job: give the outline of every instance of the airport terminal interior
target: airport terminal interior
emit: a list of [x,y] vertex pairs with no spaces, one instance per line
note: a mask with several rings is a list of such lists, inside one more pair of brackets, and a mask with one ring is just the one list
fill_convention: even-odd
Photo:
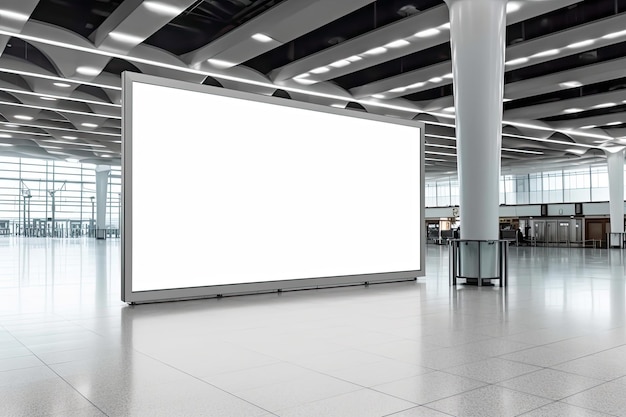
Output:
[[[624,227],[626,115],[626,0],[116,0],[1,0],[0,5],[0,416],[172,416],[263,417],[626,416],[626,235]],[[275,290],[148,303],[123,302],[133,295],[123,277],[129,257],[129,125],[122,79],[132,73],[193,84],[209,91],[231,91],[297,107],[300,103],[338,115],[419,127],[423,140],[421,195],[419,274],[397,282],[310,286],[301,290]],[[181,198],[179,190],[202,181],[203,166],[198,165],[199,178],[176,178],[176,160],[158,160],[152,197],[181,214],[149,220],[149,249],[161,254],[196,241],[194,256],[211,260],[202,247],[214,231],[202,213],[212,203],[201,186]],[[501,28],[502,61],[468,62],[465,49],[472,35]],[[143,148],[162,156],[182,150],[201,162],[204,148],[174,135]],[[497,126],[497,147],[463,130],[491,124]],[[471,172],[496,168],[493,183],[473,185]],[[216,109],[206,108],[200,120],[208,133],[219,124]],[[498,200],[482,214],[465,202],[474,196]],[[486,17],[485,29],[462,24],[495,11],[506,17],[498,23]],[[480,269],[497,243],[496,277]],[[470,263],[463,245],[479,241],[476,264]],[[475,104],[461,94],[475,76]],[[470,64],[502,77],[485,82]],[[475,233],[476,225],[486,219],[496,234]],[[151,209],[131,213],[137,224],[154,214]],[[260,120],[242,111],[236,121]],[[171,264],[178,260],[164,257],[152,261]],[[479,122],[460,123],[469,113]],[[157,117],[156,125],[173,122]]]

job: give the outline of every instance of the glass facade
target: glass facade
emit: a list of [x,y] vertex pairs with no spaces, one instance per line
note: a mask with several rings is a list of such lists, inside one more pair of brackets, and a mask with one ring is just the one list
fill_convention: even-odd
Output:
[[[514,205],[550,203],[598,202],[609,201],[608,170],[606,166],[589,166],[582,168],[555,170],[525,174],[514,174],[500,176],[500,204]],[[445,177],[447,178],[427,179],[425,185],[425,200],[426,207],[445,207],[459,205],[459,184],[456,177]]]
[[[24,234],[25,230],[34,235],[49,234],[52,227],[52,219],[56,224],[54,228],[59,236],[75,236],[87,234],[94,226],[96,189],[95,178],[95,165],[0,156],[0,223],[10,222],[11,234],[19,233]],[[121,194],[121,168],[112,166],[109,174],[107,192],[106,229],[119,230]]]

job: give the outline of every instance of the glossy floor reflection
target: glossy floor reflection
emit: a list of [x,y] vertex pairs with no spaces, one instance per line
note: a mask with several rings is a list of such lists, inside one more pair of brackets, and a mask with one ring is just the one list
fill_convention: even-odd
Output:
[[448,287],[446,247],[427,246],[427,276],[418,282],[146,305],[129,307],[120,302],[120,241],[28,239],[0,237],[0,416],[335,416],[348,417],[389,416],[626,416],[626,316],[625,255],[621,250],[537,248],[511,248],[511,276],[509,288]]

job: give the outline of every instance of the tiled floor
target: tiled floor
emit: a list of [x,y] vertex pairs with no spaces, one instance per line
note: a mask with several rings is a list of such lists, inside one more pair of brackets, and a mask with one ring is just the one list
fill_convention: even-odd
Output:
[[[509,288],[448,287],[446,247],[429,245],[427,249],[427,276],[417,282],[158,304],[129,307],[120,302],[120,241],[0,238],[0,416],[286,416],[394,417],[481,416],[626,416],[626,255],[621,250],[538,248],[511,248],[511,276]],[[166,236],[160,244],[176,244]]]

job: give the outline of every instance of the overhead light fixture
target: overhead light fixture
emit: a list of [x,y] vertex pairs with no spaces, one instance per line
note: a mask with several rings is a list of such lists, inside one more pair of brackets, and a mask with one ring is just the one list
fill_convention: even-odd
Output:
[[184,8],[173,6],[169,4],[161,2],[155,1],[145,1],[141,4],[145,7],[151,12],[168,16],[175,16],[181,13],[184,9]]
[[560,50],[558,49],[552,49],[544,51],[535,54],[530,57],[534,58],[538,58],[551,56],[559,54]]
[[537,155],[541,155],[544,153],[540,151],[525,150],[519,149],[506,148],[502,148],[502,152],[503,151],[518,153],[529,154]]
[[505,65],[509,65],[509,66],[513,65],[517,65],[527,63],[529,60],[530,59],[526,57],[522,57],[520,58],[514,59],[506,62]]
[[325,73],[330,71],[330,69],[329,68],[324,66],[325,67],[320,67],[310,70],[311,73],[316,74],[320,74]]
[[17,128],[20,126],[16,124],[6,124],[3,126],[13,128]]
[[93,67],[85,66],[81,66],[75,69],[78,74],[89,76],[95,76],[99,74],[100,74],[101,70]]
[[71,87],[71,85],[66,83],[58,82],[54,82],[53,85],[63,88],[67,88]]
[[82,126],[91,128],[95,128],[99,125],[92,123],[81,123]]
[[75,163],[79,162],[79,160],[74,158],[67,158],[66,161],[71,163]]
[[455,111],[455,107],[453,106],[445,108],[444,107],[443,111],[448,112],[453,112]]
[[580,129],[589,129],[597,127],[596,125],[587,125],[580,127]]
[[0,143],[0,147],[9,147],[13,146],[12,144],[2,143]]
[[593,109],[599,109],[613,107],[617,105],[618,104],[611,102],[607,102],[609,103],[603,103],[590,107]]
[[444,75],[443,74],[442,78],[449,79],[453,79],[454,77],[453,73],[449,73]]
[[41,100],[50,101],[57,101],[57,99],[52,97],[41,96],[39,97]]
[[294,81],[300,84],[305,85],[311,85],[317,83],[317,81],[315,80],[310,79],[306,78],[294,78]]
[[0,9],[0,17],[13,20],[25,22],[29,19],[29,15],[22,13],[10,10],[2,9]]
[[75,140],[78,138],[75,136],[62,136],[63,139],[71,140]]
[[420,88],[427,84],[424,82],[417,82],[419,83],[412,84],[406,87],[408,89]]
[[331,104],[331,107],[344,109],[345,107],[345,105],[334,103],[336,104]]
[[235,63],[228,61],[212,58],[210,58],[206,61],[210,64],[218,68],[222,68],[223,69],[232,67],[236,65]]
[[506,13],[513,13],[521,9],[521,4],[518,2],[513,1],[509,1],[506,6]]
[[340,61],[336,61],[330,64],[329,65],[336,68],[341,68],[347,66],[351,64],[351,62],[347,60],[338,60]]
[[622,31],[615,32],[602,36],[603,39],[614,39],[622,36],[626,36],[626,30],[622,30]]
[[410,42],[407,41],[403,39],[400,39],[393,41],[385,45],[385,47],[394,48],[398,48],[410,45]]
[[584,109],[578,108],[569,108],[564,110],[563,109],[563,113],[568,114],[570,114],[582,112],[584,111]]
[[448,30],[450,29],[450,22],[443,24],[437,27],[439,28],[437,29]]
[[19,120],[23,120],[28,121],[33,120],[33,118],[32,116],[22,115],[16,115],[13,117]]
[[439,77],[434,77],[432,78],[427,81],[434,83],[438,83],[444,80],[442,79],[444,78]]
[[607,123],[606,126],[615,126],[623,124],[624,123],[620,121],[616,121],[616,122]]
[[265,43],[270,42],[274,40],[273,38],[265,34],[261,33],[257,33],[251,36],[254,40]]
[[371,55],[379,55],[384,53],[387,52],[387,49],[383,47],[375,47],[377,48],[373,48],[364,52],[364,54]]
[[581,82],[577,81],[567,81],[569,82],[564,82],[559,84],[560,87],[565,88],[575,88],[583,86],[583,85]]
[[503,98],[503,102],[505,103],[508,102],[513,101],[512,99],[508,98]]
[[371,97],[378,99],[383,99],[386,97],[382,94],[373,94]]
[[143,42],[146,38],[139,36],[125,33],[112,31],[108,35],[108,36],[117,41],[135,45]]
[[567,45],[567,48],[574,49],[588,46],[592,45],[595,41],[593,39],[590,39],[586,40],[577,42]]
[[431,28],[415,33],[414,36],[420,38],[425,38],[435,36],[439,34],[440,33],[439,29]]
[[389,92],[394,93],[400,93],[405,92],[407,88],[405,87],[399,87],[389,90]]
[[102,154],[99,156],[107,158],[111,158],[113,156],[111,155],[106,154]]
[[351,62],[356,62],[362,60],[363,58],[357,55],[354,55],[347,58],[345,59]]
[[12,135],[4,133],[0,133],[0,138],[12,138]]

